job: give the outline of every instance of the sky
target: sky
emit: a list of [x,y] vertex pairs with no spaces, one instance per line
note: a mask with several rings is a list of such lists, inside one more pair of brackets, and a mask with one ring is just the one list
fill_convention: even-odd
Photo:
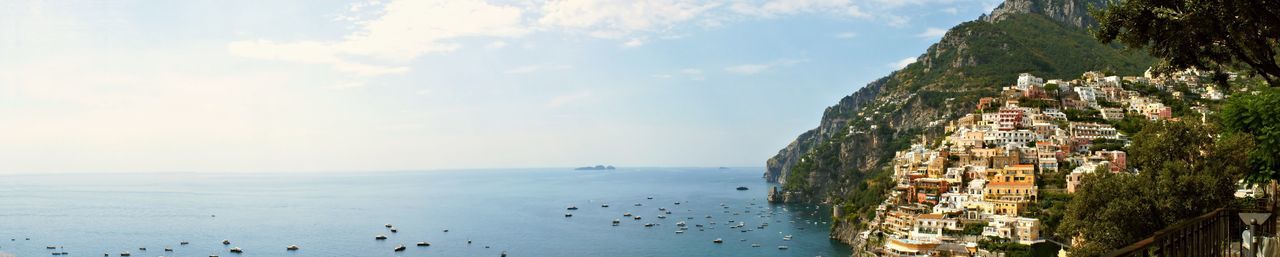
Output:
[[950,27],[990,11],[1000,0],[841,0],[713,1],[675,0],[632,1],[366,0],[24,1],[0,1],[0,173],[167,172],[299,172],[564,167],[604,164],[623,166],[760,166],[799,134],[816,126],[823,110],[869,82],[911,62]]

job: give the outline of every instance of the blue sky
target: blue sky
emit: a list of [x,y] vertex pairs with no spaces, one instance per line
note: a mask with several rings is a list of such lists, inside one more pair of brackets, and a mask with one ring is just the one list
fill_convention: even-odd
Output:
[[869,82],[913,60],[946,29],[990,10],[999,0],[566,1],[395,0],[389,1],[6,1],[0,4],[0,128],[0,172],[203,172],[416,170],[468,168],[564,167],[603,163],[625,166],[757,166],[800,133],[816,125],[823,109]]

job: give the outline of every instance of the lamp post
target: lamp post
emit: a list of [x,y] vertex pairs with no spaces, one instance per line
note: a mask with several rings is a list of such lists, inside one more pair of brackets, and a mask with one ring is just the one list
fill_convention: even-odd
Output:
[[1240,218],[1248,227],[1249,236],[1241,239],[1243,240],[1242,245],[1247,246],[1242,254],[1242,257],[1255,257],[1257,245],[1257,241],[1259,230],[1259,225],[1266,222],[1270,217],[1272,213],[1238,213]]

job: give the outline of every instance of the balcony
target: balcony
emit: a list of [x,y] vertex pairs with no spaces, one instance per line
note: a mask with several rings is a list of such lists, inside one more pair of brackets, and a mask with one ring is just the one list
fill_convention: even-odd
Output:
[[[1264,208],[1248,210],[1221,208],[1195,218],[1184,221],[1155,233],[1150,237],[1128,246],[1103,255],[1107,257],[1183,256],[1242,256],[1243,251],[1241,232],[1246,228],[1246,224],[1241,220],[1238,214],[1242,212],[1272,212],[1274,216],[1266,222],[1259,226],[1259,231],[1252,232],[1256,235],[1272,237],[1276,236],[1277,226],[1274,205],[1266,209],[1268,204],[1263,203]],[[1273,211],[1264,211],[1268,209]]]

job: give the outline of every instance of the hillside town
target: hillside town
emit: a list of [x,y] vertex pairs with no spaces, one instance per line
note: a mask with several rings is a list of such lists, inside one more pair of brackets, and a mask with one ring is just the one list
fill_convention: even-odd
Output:
[[1099,72],[1087,72],[1077,79],[1044,79],[1025,73],[1019,75],[1015,84],[1003,87],[998,97],[979,98],[974,111],[953,120],[939,123],[943,127],[944,139],[919,138],[908,150],[897,152],[892,161],[893,180],[896,184],[883,203],[878,206],[870,230],[860,234],[863,239],[874,243],[871,251],[882,256],[997,256],[981,246],[997,239],[999,243],[1028,245],[1042,243],[1070,244],[1070,239],[1051,240],[1042,221],[1027,212],[1042,199],[1044,193],[1073,194],[1080,186],[1084,175],[1096,172],[1139,172],[1126,165],[1126,152],[1120,150],[1131,140],[1123,125],[1126,119],[1165,120],[1209,115],[1208,109],[1187,103],[1181,115],[1175,115],[1168,98],[1183,103],[1224,100],[1224,92],[1209,83],[1202,83],[1206,75],[1194,69],[1160,76],[1109,76]]

